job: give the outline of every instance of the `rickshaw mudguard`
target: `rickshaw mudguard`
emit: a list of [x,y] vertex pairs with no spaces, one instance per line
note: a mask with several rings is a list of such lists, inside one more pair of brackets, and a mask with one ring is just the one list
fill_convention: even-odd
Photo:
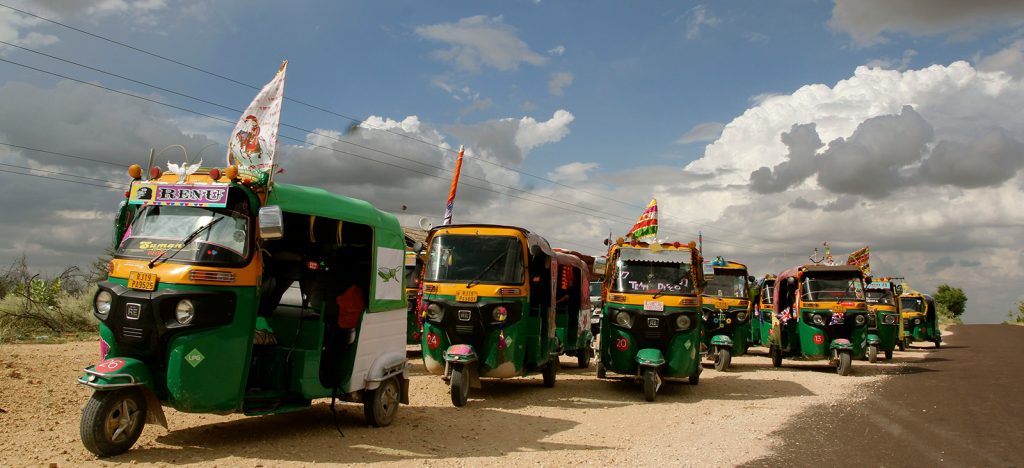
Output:
[[850,340],[842,338],[839,338],[832,341],[830,345],[830,349],[839,350],[852,350],[853,346]]
[[393,377],[399,376],[400,386],[400,402],[403,404],[409,404],[408,398],[409,392],[409,379],[408,372],[411,365],[406,357],[405,353],[393,352],[388,352],[380,355],[373,361],[366,375],[364,389],[367,390],[374,390],[379,387],[381,383]]
[[730,336],[726,335],[716,335],[711,338],[710,343],[713,346],[720,346],[733,347],[733,341]]
[[166,418],[162,410],[162,405],[151,386],[153,381],[151,372],[146,364],[139,360],[127,357],[118,357],[104,360],[84,369],[85,374],[78,379],[78,383],[92,388],[96,391],[108,391],[130,387],[139,387],[146,399],[147,413],[146,424],[157,424],[168,430]]
[[867,336],[867,344],[872,345],[878,345],[882,342],[878,334],[870,333]]
[[659,367],[665,364],[666,360],[660,349],[645,348],[638,351],[635,357],[636,362],[641,366],[648,366]]
[[444,354],[444,360],[449,363],[466,364],[477,362],[478,358],[477,354],[472,346],[467,344],[456,344],[448,347]]

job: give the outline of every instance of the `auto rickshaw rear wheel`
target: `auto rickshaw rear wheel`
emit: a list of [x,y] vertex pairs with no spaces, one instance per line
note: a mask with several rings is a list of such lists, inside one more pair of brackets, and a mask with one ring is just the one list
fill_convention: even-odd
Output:
[[101,457],[113,456],[127,452],[140,436],[145,424],[147,413],[146,398],[139,387],[128,387],[114,390],[94,392],[92,396],[83,409],[80,427],[80,434],[83,444],[87,450]]
[[452,368],[450,383],[450,387],[451,399],[454,406],[459,407],[465,406],[468,400],[469,387],[465,366],[456,366]]
[[393,421],[397,413],[400,402],[400,388],[397,377],[393,377],[382,382],[378,388],[370,391],[370,395],[364,401],[364,416],[369,424],[376,427],[384,427],[390,425]]
[[850,351],[841,351],[838,356],[837,373],[842,376],[846,376],[850,373],[852,366],[852,357]]
[[878,346],[873,344],[868,346],[867,352],[867,356],[870,363],[877,363]]
[[715,370],[721,372],[725,372],[729,368],[731,361],[731,355],[730,351],[728,347],[720,346],[718,349],[714,363]]
[[891,350],[886,350],[885,352],[884,350],[885,359],[888,360],[892,360],[893,355],[893,351]]
[[578,367],[582,369],[589,368],[592,350],[591,346],[585,346],[577,351],[577,359]]
[[902,353],[902,351],[906,351],[907,346],[908,346],[905,339],[904,340],[900,340],[898,343],[898,348]]
[[598,378],[601,379],[605,379],[606,377],[606,369],[602,362],[599,359],[596,364],[596,373]]
[[542,372],[543,380],[543,385],[548,388],[551,388],[555,386],[557,369],[559,362],[556,357],[552,357],[549,361],[543,368]]
[[650,367],[648,367],[643,370],[643,392],[645,401],[654,402],[657,389],[657,373],[655,369]]
[[941,340],[935,340],[934,342],[936,349],[941,348]]
[[700,373],[698,368],[698,373],[690,376],[688,378],[688,383],[691,385],[699,385]]

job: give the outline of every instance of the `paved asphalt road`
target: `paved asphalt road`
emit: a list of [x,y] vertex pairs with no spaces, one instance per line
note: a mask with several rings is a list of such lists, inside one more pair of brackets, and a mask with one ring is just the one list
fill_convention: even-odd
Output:
[[897,373],[863,401],[821,406],[808,409],[787,426],[773,435],[780,442],[772,456],[751,462],[748,466],[883,466],[896,467],[919,466],[1024,466],[1024,327],[1004,325],[967,325],[954,327],[941,348],[920,361],[899,366]]

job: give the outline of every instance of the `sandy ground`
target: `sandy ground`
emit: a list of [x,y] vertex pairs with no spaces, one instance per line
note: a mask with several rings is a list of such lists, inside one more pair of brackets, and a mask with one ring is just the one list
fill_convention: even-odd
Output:
[[769,436],[808,407],[858,401],[880,388],[904,366],[928,355],[920,350],[897,353],[893,363],[855,362],[852,376],[842,378],[822,362],[794,363],[788,360],[781,369],[773,369],[762,348],[751,348],[753,355],[734,358],[731,372],[718,373],[706,366],[698,386],[670,381],[662,387],[655,403],[643,402],[640,384],[627,380],[597,380],[594,369],[576,369],[575,358],[564,357],[556,388],[543,388],[540,376],[507,380],[485,380],[483,390],[471,390],[469,404],[462,409],[451,406],[447,385],[438,377],[425,373],[417,350],[409,353],[414,365],[409,406],[402,406],[394,424],[383,429],[366,426],[360,405],[344,404],[338,418],[344,437],[337,432],[326,400],[317,400],[311,409],[295,413],[258,417],[185,414],[166,409],[170,430],[148,425],[137,444],[126,455],[100,460],[84,449],[79,439],[80,412],[91,391],[75,382],[82,368],[98,360],[98,346],[92,341],[60,344],[0,345],[0,466],[108,466],[125,463],[165,466],[299,466],[372,462],[408,466],[543,465],[730,466],[770,455],[778,439]]

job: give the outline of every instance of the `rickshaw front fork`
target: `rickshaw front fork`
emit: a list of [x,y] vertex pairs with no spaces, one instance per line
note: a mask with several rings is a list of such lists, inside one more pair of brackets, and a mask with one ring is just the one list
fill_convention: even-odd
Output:
[[463,344],[456,345],[452,345],[444,352],[445,368],[443,378],[445,381],[449,381],[451,377],[452,371],[455,367],[463,368],[468,379],[470,388],[481,389],[478,368],[478,357],[472,346]]

